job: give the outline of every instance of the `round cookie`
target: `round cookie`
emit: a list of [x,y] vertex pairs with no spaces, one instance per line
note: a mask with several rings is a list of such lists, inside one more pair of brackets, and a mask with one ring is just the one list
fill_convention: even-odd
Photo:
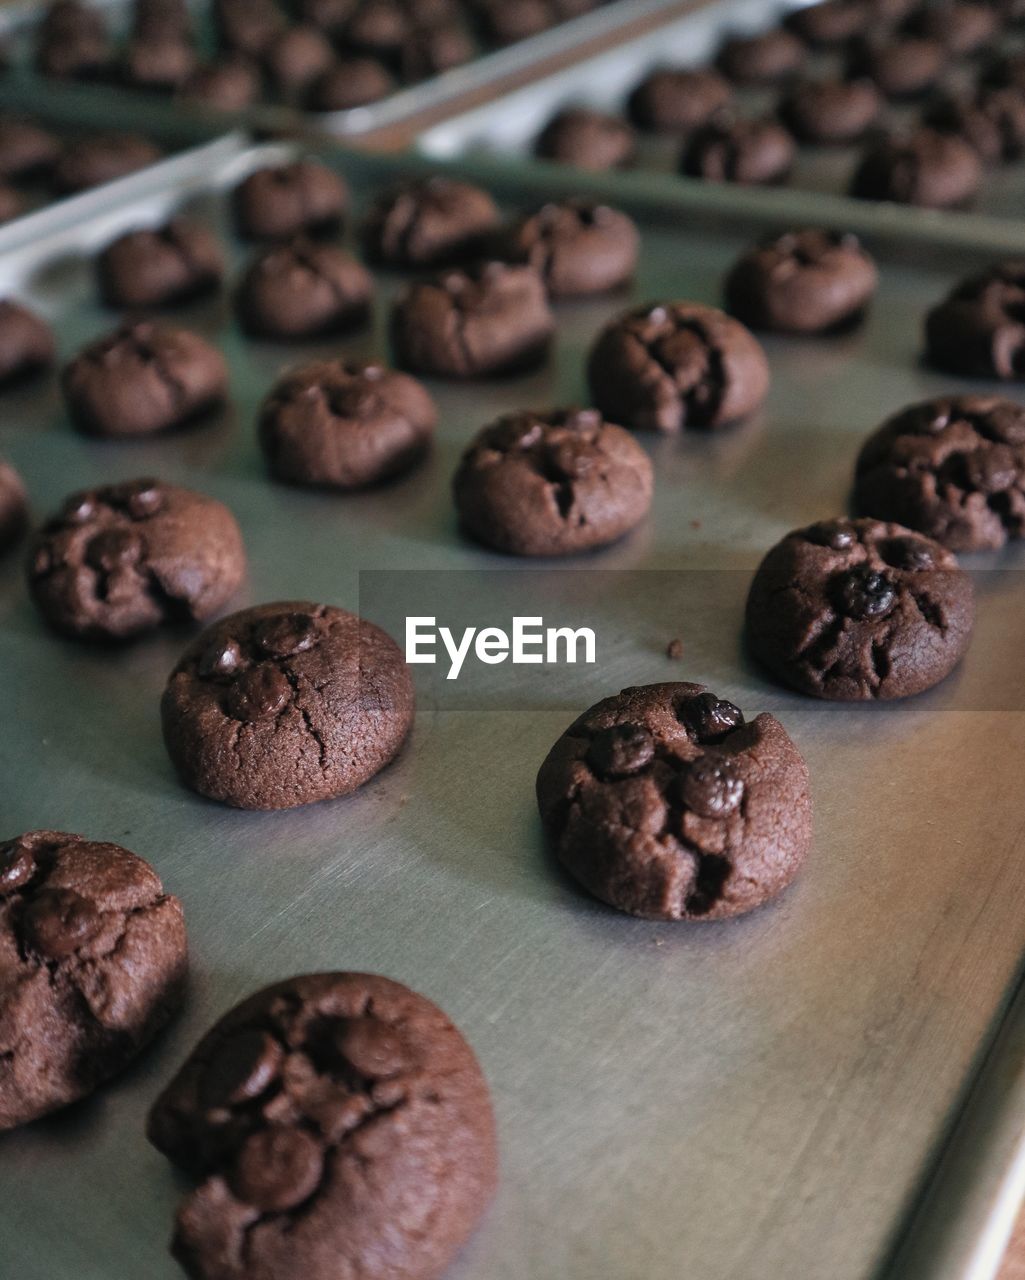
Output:
[[367,57],[348,57],[338,61],[313,84],[307,99],[307,107],[316,112],[347,111],[379,101],[395,91],[396,83],[393,76],[379,60]]
[[541,274],[550,297],[557,298],[585,296],[617,289],[629,283],[636,269],[640,240],[636,225],[627,215],[608,206],[579,199],[568,199],[558,202],[550,202],[518,219],[505,234],[503,255],[510,261],[528,264]]
[[711,181],[736,183],[740,185],[765,185],[783,182],[792,169],[795,158],[794,140],[785,128],[771,120],[746,119],[724,116],[709,121],[692,134],[681,155],[680,170],[685,175]]
[[466,270],[452,270],[432,280],[412,284],[397,299],[391,315],[391,337],[398,364],[412,372],[461,379],[515,372],[540,364],[547,352],[556,326],[540,275],[531,267],[488,262]]
[[624,167],[632,163],[636,153],[636,137],[630,125],[617,116],[585,108],[568,108],[558,113],[545,127],[537,138],[535,150],[538,157],[558,163],[589,170],[600,171]]
[[75,427],[89,435],[116,438],[148,435],[181,426],[221,405],[227,397],[228,373],[222,353],[197,335],[186,330],[137,321],[89,344],[63,370],[61,385],[68,411]]
[[869,78],[886,98],[904,100],[920,96],[934,86],[945,69],[947,62],[947,51],[935,40],[912,36],[897,38],[889,33],[885,36],[862,39],[853,43],[848,54],[846,66],[847,75],[855,79]]
[[783,28],[775,28],[755,35],[731,37],[724,42],[717,55],[716,64],[719,70],[736,84],[747,86],[772,85],[799,72],[807,56],[807,47],[797,36]]
[[825,521],[789,534],[765,556],[755,575],[746,604],[746,629],[751,651],[776,678],[803,693],[836,701],[866,701],[904,698],[922,692],[946,678],[968,647],[974,622],[974,598],[971,580],[948,549],[900,525],[867,519]]
[[259,439],[272,474],[281,481],[346,491],[374,485],[406,471],[422,459],[430,448],[437,420],[437,409],[425,388],[413,378],[375,363],[338,358],[300,367],[283,375],[264,402],[259,419]]
[[89,640],[126,640],[164,625],[207,619],[221,608],[238,588],[245,573],[246,559],[240,530],[231,512],[220,502],[201,494],[147,478],[74,493],[34,538],[28,561],[29,590],[36,606],[52,628],[72,637]]
[[889,418],[864,444],[856,464],[854,503],[860,515],[899,523],[924,534],[956,552],[997,549],[1025,534],[1025,409],[1008,400],[987,396],[945,397],[912,405]]
[[261,241],[287,241],[298,235],[319,235],[332,233],[340,227],[347,211],[349,200],[348,188],[341,176],[316,161],[299,160],[292,163],[264,168],[251,173],[235,190],[232,197],[232,207],[237,233],[244,238]]
[[684,429],[715,429],[753,413],[765,399],[769,384],[768,362],[760,344],[744,325],[717,309],[694,303],[676,302],[642,307],[623,314],[600,334],[589,356],[588,375],[593,401],[607,419],[637,429],[674,433]]
[[548,841],[567,871],[597,898],[622,911],[645,919],[704,921],[725,919],[748,912],[777,896],[796,876],[812,842],[812,807],[806,763],[780,723],[765,712],[748,724],[739,709],[699,685],[679,682],[629,688],[596,704],[578,718],[552,747],[537,776],[538,805]]
[[280,38],[286,26],[285,17],[273,0],[215,0],[213,7],[213,17],[217,36],[220,47],[252,57],[260,57],[273,41]]
[[241,111],[254,104],[260,97],[261,81],[258,69],[242,55],[228,55],[197,69],[181,87],[179,97],[182,102],[219,111],[233,112]]
[[238,808],[258,810],[286,809],[352,793],[394,759],[410,732],[414,714],[414,686],[399,646],[382,630],[341,609],[305,602],[287,602],[259,605],[216,622],[188,648],[171,674],[161,705],[165,745],[183,782],[198,793]]
[[983,3],[972,3],[967,0],[951,0],[945,3],[924,6],[911,15],[906,25],[909,30],[940,43],[954,57],[969,56],[987,48],[999,34],[1001,25],[1000,16],[995,6]]
[[784,20],[785,27],[796,34],[814,48],[830,48],[843,45],[864,32],[873,20],[870,6],[861,0],[820,0],[820,2],[791,10]]
[[476,0],[474,8],[475,16],[482,26],[485,39],[489,44],[504,46],[543,32],[553,25],[556,17],[548,0]]
[[660,133],[688,133],[707,122],[711,117],[731,103],[734,91],[727,80],[713,69],[656,69],[634,88],[627,102],[627,114],[637,127],[646,131]]
[[460,21],[450,20],[415,28],[409,32],[399,52],[399,71],[403,81],[413,83],[465,64],[478,56],[478,47],[470,33]]
[[6,115],[0,116],[0,181],[20,180],[43,174],[52,168],[61,154],[62,146],[56,135],[30,119]]
[[215,290],[222,280],[224,269],[223,253],[215,235],[204,223],[177,216],[163,227],[139,229],[124,234],[107,246],[97,259],[97,273],[101,297],[108,307],[129,309],[145,309],[171,306]]
[[434,267],[467,260],[480,253],[500,224],[500,214],[492,197],[480,187],[439,175],[411,181],[385,193],[372,204],[363,228],[364,251],[370,260],[395,268]]
[[123,53],[121,65],[122,77],[129,85],[143,89],[172,91],[182,85],[194,72],[198,64],[198,54],[191,43],[176,37],[143,38],[137,37],[130,40]]
[[795,334],[815,334],[833,332],[860,319],[876,291],[878,274],[874,263],[855,235],[807,228],[768,239],[742,255],[728,275],[725,284],[726,310],[752,328]]
[[37,831],[0,843],[0,1130],[13,1129],[84,1098],[127,1067],[179,1008],[184,995],[187,966],[187,944],[181,903],[166,892],[152,868],[141,858],[119,846],[52,831]]
[[293,978],[262,990],[229,1012],[206,1034],[153,1107],[147,1128],[151,1143],[200,1182],[178,1211],[173,1251],[188,1273],[199,1280],[341,1280],[438,1280],[470,1236],[493,1195],[498,1177],[495,1127],[488,1088],[472,1049],[444,1013],[423,997],[386,978],[356,973],[327,973]]
[[883,101],[875,85],[868,79],[842,81],[829,79],[802,81],[780,100],[778,110],[781,120],[800,142],[818,145],[844,145],[861,139],[877,120],[883,108]]
[[358,327],[369,321],[375,287],[371,275],[356,259],[337,245],[298,239],[291,243],[272,247],[257,255],[240,280],[235,299],[241,327],[251,335],[291,341],[329,335]]
[[1015,88],[982,88],[973,96],[966,98],[949,95],[941,96],[924,114],[923,123],[933,129],[958,136],[974,148],[985,162],[990,164],[1014,161],[1025,155],[1025,93]]
[[0,386],[10,385],[50,367],[55,359],[55,342],[50,328],[32,312],[20,304],[9,300],[2,300],[0,304]]
[[7,552],[20,538],[28,525],[28,513],[27,494],[23,481],[13,466],[0,457],[0,554]]
[[562,409],[544,413],[524,411],[505,416],[481,431],[464,454],[454,479],[454,496],[462,527],[479,541],[498,550],[524,556],[547,556],[571,554],[605,546],[619,539],[642,520],[650,508],[654,475],[648,456],[627,430],[604,421],[596,410]]
[[297,25],[283,32],[265,47],[262,62],[270,82],[283,97],[292,98],[303,93],[332,67],[335,61],[334,48],[328,37],[313,25]]
[[928,313],[925,324],[926,355],[931,364],[944,371],[970,377],[997,378],[1008,381],[1025,379],[1025,261],[1011,261],[995,264],[986,270],[963,281],[941,302]]
[[37,46],[35,56],[35,68],[38,73],[49,78],[67,80],[92,80],[103,76],[110,70],[113,54],[111,44],[105,31],[84,29],[63,33],[44,33]]
[[904,137],[886,139],[870,147],[859,162],[850,183],[850,194],[863,199],[887,201],[929,208],[947,208],[964,204],[976,194],[982,182],[982,166],[978,155],[970,145],[961,139],[929,129],[922,128]]
[[145,138],[130,134],[111,133],[85,138],[68,145],[52,169],[52,183],[59,194],[68,195],[108,183],[153,164],[162,158],[162,153],[156,145]]

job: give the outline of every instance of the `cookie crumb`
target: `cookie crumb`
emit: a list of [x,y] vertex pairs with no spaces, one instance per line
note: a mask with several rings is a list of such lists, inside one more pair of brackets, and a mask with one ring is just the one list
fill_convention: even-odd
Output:
[[666,656],[669,660],[678,661],[682,659],[684,650],[682,641],[678,638],[673,638],[668,644],[666,648]]

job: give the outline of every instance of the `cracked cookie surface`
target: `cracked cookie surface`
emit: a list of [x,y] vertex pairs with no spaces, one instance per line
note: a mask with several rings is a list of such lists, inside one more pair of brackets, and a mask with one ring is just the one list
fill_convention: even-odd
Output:
[[374,282],[369,272],[354,257],[336,245],[296,239],[292,244],[273,247],[258,255],[243,275],[238,287],[236,302],[241,326],[252,335],[291,340],[342,332],[366,323],[369,319],[374,293]]
[[685,175],[711,181],[735,183],[739,185],[771,185],[782,181],[789,174],[796,156],[796,148],[792,137],[784,127],[772,120],[736,118],[726,113],[721,118],[714,117],[694,131],[685,146],[680,159],[680,171]]
[[892,202],[928,208],[949,208],[963,204],[976,194],[982,182],[982,166],[977,152],[964,139],[927,128],[920,128],[905,136],[884,139],[868,148],[857,165],[850,184],[850,195],[863,199]]
[[192,491],[147,478],[74,493],[34,538],[28,561],[29,588],[35,604],[49,624],[65,634],[91,640],[127,639],[166,624],[206,619],[218,610],[238,588],[245,571],[246,560],[241,533],[233,515],[222,503]]
[[500,224],[499,210],[490,194],[477,186],[441,176],[432,176],[407,183],[382,195],[372,205],[363,228],[363,239],[367,256],[373,261],[394,267],[405,268],[440,266],[468,259],[479,253]]
[[971,377],[993,377],[1008,381],[1025,379],[1025,260],[999,262],[959,283],[947,297],[928,313],[925,324],[926,354],[931,364],[943,370]]
[[13,1128],[79,1100],[125,1068],[176,1011],[182,1001],[187,965],[187,945],[181,903],[166,893],[153,869],[138,856],[116,845],[89,841],[77,835],[40,830],[0,843],[0,1130]]
[[247,609],[216,622],[187,649],[171,675],[161,705],[164,741],[183,782],[204,796],[244,809],[283,809],[345,795],[360,787],[394,758],[411,730],[414,712],[414,687],[400,648],[384,631],[344,610],[308,602],[282,602]]
[[241,237],[257,240],[289,240],[299,235],[320,235],[336,230],[344,219],[349,203],[348,187],[340,175],[323,165],[309,160],[300,160],[293,163],[260,169],[249,175],[233,192],[232,205],[236,228]]
[[559,202],[550,202],[518,219],[504,235],[504,254],[510,261],[527,263],[539,272],[551,297],[575,297],[617,289],[630,281],[636,268],[639,248],[639,234],[633,220],[623,213],[608,206],[579,199],[569,199]]
[[901,525],[866,519],[825,521],[790,534],[768,552],[755,574],[747,600],[746,625],[751,651],[775,677],[803,693],[830,700],[861,701],[898,699],[924,691],[948,676],[968,647],[974,622],[974,595],[971,581],[949,549]]
[[199,336],[187,330],[141,322],[126,325],[86,347],[66,367],[62,375],[62,390],[73,424],[87,434],[108,437],[145,436],[180,426],[222,404],[227,395],[228,379],[227,366],[221,353]]
[[130,231],[107,246],[96,260],[100,293],[107,306],[118,308],[164,307],[188,300],[215,289],[220,283],[224,272],[223,254],[216,236],[202,223],[185,218],[174,218],[164,227]]
[[684,429],[713,429],[742,418],[758,408],[769,391],[769,366],[762,346],[743,324],[717,309],[693,303],[676,302],[638,308],[618,318],[600,334],[589,357],[588,374],[593,400],[609,420],[637,429],[674,433]]
[[604,421],[598,411],[570,409],[541,413],[526,411],[505,416],[483,430],[465,453],[454,480],[454,498],[463,528],[484,544],[519,555],[542,556],[572,553],[607,545],[624,535],[644,518],[651,504],[653,473],[649,458],[628,431]]
[[696,684],[677,682],[629,688],[590,707],[557,741],[539,770],[536,794],[547,837],[564,867],[595,896],[630,915],[663,920],[720,920],[747,912],[778,895],[796,875],[811,843],[812,809],[807,768],[798,750],[775,717],[763,713],[748,724],[738,708]]
[[0,555],[8,550],[20,539],[26,528],[28,521],[27,493],[23,482],[16,469],[0,457]]
[[178,1212],[173,1251],[191,1276],[207,1280],[437,1280],[475,1228],[495,1190],[497,1169],[494,1123],[487,1085],[468,1043],[439,1008],[402,985],[381,977],[351,972],[296,977],[259,992],[227,1014],[202,1040],[151,1111],[148,1135],[156,1147],[201,1182]]

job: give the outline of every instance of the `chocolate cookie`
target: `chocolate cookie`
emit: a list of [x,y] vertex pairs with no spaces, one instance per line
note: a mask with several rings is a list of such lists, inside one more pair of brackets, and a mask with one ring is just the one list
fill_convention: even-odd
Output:
[[967,0],[955,0],[951,2],[932,5],[924,5],[911,16],[907,23],[907,29],[938,42],[951,54],[958,57],[968,56],[987,48],[999,33],[1001,22],[997,9],[990,4],[972,3]]
[[556,326],[540,275],[531,267],[488,262],[466,270],[452,270],[432,280],[412,284],[398,297],[391,315],[391,337],[398,364],[412,372],[460,379],[514,372],[537,365],[547,353]]
[[49,78],[65,80],[91,80],[105,75],[110,69],[113,58],[113,47],[104,29],[91,30],[83,28],[62,33],[43,33],[37,45],[35,55],[35,68],[40,74]]
[[272,85],[283,97],[293,97],[302,93],[332,67],[335,61],[335,53],[332,43],[317,27],[310,25],[297,25],[283,32],[266,47],[263,54],[263,66]]
[[398,53],[399,70],[403,80],[412,83],[465,64],[478,56],[478,47],[466,27],[460,21],[447,21],[418,27],[408,33]]
[[771,120],[746,119],[724,116],[709,121],[692,134],[681,155],[680,170],[685,175],[712,181],[736,183],[740,185],[759,185],[779,183],[786,179],[795,161],[795,147],[793,139],[786,129]]
[[52,169],[52,182],[58,193],[68,195],[110,182],[149,166],[162,158],[162,152],[153,142],[135,135],[110,133],[86,138],[70,143]]
[[227,398],[228,376],[222,353],[193,332],[137,321],[89,344],[64,368],[62,387],[69,414],[75,426],[87,434],[114,438],[147,435],[177,427],[217,407]]
[[1025,93],[1015,88],[982,88],[969,98],[945,95],[932,104],[923,117],[923,123],[937,131],[956,135],[973,147],[983,160],[990,164],[1014,161],[1025,155]]
[[755,35],[731,37],[724,42],[716,58],[716,66],[734,83],[747,86],[775,84],[797,73],[807,58],[807,47],[797,36],[783,28],[775,28]]
[[743,914],[776,897],[795,877],[811,845],[812,807],[806,763],[780,723],[765,712],[748,724],[739,709],[699,685],[679,682],[629,688],[596,704],[578,718],[552,747],[537,776],[537,799],[547,838],[565,869],[595,896],[629,915],[661,920],[719,920]]
[[742,255],[726,278],[725,291],[727,310],[752,328],[799,334],[827,333],[847,326],[861,318],[876,290],[878,275],[875,264],[854,235],[807,228],[768,239]]
[[245,554],[240,530],[230,511],[221,502],[191,491],[145,478],[72,494],[35,537],[28,560],[29,588],[35,604],[49,624],[66,635],[89,640],[125,640],[163,625],[206,619],[223,606],[240,585],[245,571]]
[[15,116],[3,115],[0,119],[0,179],[7,181],[30,178],[44,174],[52,168],[61,154],[62,145],[55,135],[32,120]]
[[964,280],[940,303],[928,313],[925,324],[926,356],[938,369],[966,376],[1019,380],[1025,378],[1025,260],[996,263],[985,271]]
[[274,477],[290,483],[350,490],[377,484],[409,469],[424,457],[432,442],[438,411],[426,390],[417,380],[376,363],[337,358],[293,369],[280,379],[262,405],[259,423],[260,443]]
[[901,699],[924,691],[947,677],[968,647],[974,621],[974,600],[971,578],[959,568],[955,556],[938,543],[897,524],[866,519],[825,521],[789,534],[766,555],[753,579],[747,603],[746,624],[751,651],[775,677],[803,693],[840,702]]
[[181,87],[180,96],[181,101],[220,111],[233,112],[245,110],[259,99],[261,91],[261,80],[257,67],[242,55],[228,55],[197,69]]
[[587,108],[568,108],[558,113],[545,127],[537,138],[535,150],[540,158],[584,169],[598,171],[624,167],[632,163],[636,153],[636,138],[630,125],[619,117]]
[[721,75],[711,69],[656,69],[634,88],[627,101],[627,113],[638,128],[657,133],[688,133],[707,122],[717,112],[729,105],[733,97],[733,91],[728,81]]
[[433,176],[408,182],[385,193],[372,204],[364,225],[363,236],[366,255],[373,261],[397,268],[413,268],[439,266],[467,260],[480,253],[499,225],[500,215],[492,196],[477,186],[442,176]]
[[50,367],[55,359],[55,345],[53,335],[48,326],[32,312],[20,304],[9,300],[2,300],[0,304],[0,386],[8,386]]
[[121,65],[123,79],[130,85],[143,89],[172,91],[185,83],[198,66],[198,55],[192,43],[176,37],[142,38],[136,37],[130,40],[123,53]]
[[820,2],[791,10],[784,20],[784,26],[815,48],[828,48],[841,46],[865,31],[873,20],[871,7],[862,0],[820,0]]
[[862,157],[852,177],[849,193],[858,198],[887,201],[924,207],[949,208],[964,204],[976,194],[982,182],[982,166],[977,152],[960,138],[922,127],[908,136],[886,139],[871,146]]
[[529,264],[539,272],[551,297],[575,297],[610,291],[626,285],[632,278],[636,268],[640,240],[636,225],[627,215],[607,206],[578,199],[569,199],[559,202],[550,202],[518,219],[505,235],[503,254],[509,261]]
[[37,831],[0,843],[0,1130],[9,1130],[78,1101],[124,1070],[178,1009],[183,999],[187,965],[187,944],[181,903],[167,893],[147,862],[119,846],[52,831]]
[[0,224],[5,224],[21,216],[27,212],[29,206],[27,198],[22,192],[10,185],[0,182]]
[[270,44],[281,36],[287,24],[285,17],[273,0],[215,0],[213,6],[213,17],[216,34],[221,47],[256,58],[260,57]]
[[291,341],[347,331],[366,323],[370,318],[374,289],[373,278],[357,260],[337,245],[297,239],[293,243],[271,247],[258,255],[239,281],[236,302],[240,323],[248,334]]
[[338,230],[347,211],[349,198],[347,185],[340,175],[320,163],[309,160],[299,160],[291,163],[259,169],[248,176],[233,192],[232,205],[236,229],[241,237],[261,241],[286,241],[300,234],[313,235],[328,234]]
[[462,527],[479,541],[498,550],[525,556],[546,556],[570,554],[608,545],[636,526],[650,509],[653,484],[652,466],[645,452],[626,430],[604,421],[596,410],[557,410],[547,413],[521,412],[508,415],[482,430],[464,454],[454,479],[454,496]]
[[384,978],[358,973],[327,973],[293,978],[258,992],[221,1019],[198,1045],[151,1111],[148,1130],[152,1144],[201,1182],[179,1209],[172,1250],[191,1277],[215,1280],[436,1280],[474,1230],[494,1192],[497,1176],[495,1127],[487,1084],[469,1044],[439,1008],[403,986]]
[[891,33],[864,38],[853,42],[847,57],[846,70],[849,77],[870,79],[884,96],[891,99],[902,100],[920,96],[935,85],[947,64],[947,52],[941,43],[927,38],[910,36],[897,38]]
[[955,552],[999,549],[1009,540],[1025,536],[1025,409],[1007,400],[986,396],[945,397],[913,405],[890,418],[865,442],[857,461],[854,500],[858,514],[899,523],[929,536]]
[[141,309],[171,306],[215,290],[222,280],[224,269],[223,253],[215,235],[204,223],[177,216],[162,228],[131,230],[107,246],[97,259],[97,270],[100,293],[106,305],[114,308]]
[[593,401],[609,420],[637,429],[674,433],[684,429],[715,429],[753,413],[763,402],[769,387],[769,366],[761,345],[742,323],[713,308],[686,301],[642,307],[625,313],[602,331],[590,353],[588,375]]
[[16,470],[0,457],[0,554],[10,549],[20,538],[26,529],[28,521],[27,495],[24,484]]
[[396,87],[394,77],[379,60],[367,57],[348,57],[338,61],[313,84],[307,99],[307,107],[314,112],[347,111],[379,101],[393,92]]
[[778,110],[781,120],[799,141],[819,145],[843,145],[861,139],[877,120],[883,108],[883,101],[875,85],[868,79],[844,81],[824,79],[802,81],[780,100]]
[[411,730],[414,712],[414,686],[398,645],[379,628],[342,609],[304,602],[263,604],[216,622],[186,650],[171,676],[161,703],[164,738],[170,757],[185,784],[202,795],[243,809],[278,810],[350,794],[394,759]]

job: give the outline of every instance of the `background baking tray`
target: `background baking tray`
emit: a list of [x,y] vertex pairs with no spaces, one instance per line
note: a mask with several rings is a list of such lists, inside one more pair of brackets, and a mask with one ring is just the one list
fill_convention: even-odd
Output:
[[[262,129],[285,131],[307,124],[334,136],[355,137],[388,127],[515,76],[571,50],[611,36],[650,17],[680,9],[682,0],[605,0],[599,8],[513,44],[485,51],[475,60],[412,85],[402,86],[382,101],[346,111],[303,113],[293,107],[268,102],[241,113],[222,113],[194,108],[197,119],[244,121]],[[32,42],[47,4],[33,2],[0,11],[0,38],[6,36],[12,48],[12,65],[8,75],[40,90],[55,83],[35,74],[31,67]],[[89,86],[87,91],[113,109],[130,110],[129,103],[157,95],[129,87],[98,83]],[[112,32],[124,34],[131,11],[131,0],[93,0],[93,5],[109,15]],[[190,5],[198,17],[203,45],[213,48],[206,3],[198,0]]]
[[[547,121],[565,106],[584,105],[611,112],[620,112],[632,88],[657,66],[706,66],[726,37],[771,29],[787,11],[803,5],[767,3],[763,0],[719,0],[591,57],[586,57],[527,86],[430,127],[418,138],[419,149],[436,158],[488,157],[551,171],[562,167],[533,157],[534,140]],[[937,212],[849,199],[843,193],[862,149],[859,145],[836,147],[799,147],[795,169],[784,187],[743,188],[686,177],[675,172],[683,138],[641,134],[636,166],[600,175],[603,187],[612,194],[635,190],[657,194],[664,206],[684,211],[707,206],[709,201],[731,205],[738,199],[747,205],[804,211],[805,219],[840,222],[853,227],[879,225],[880,214],[895,226],[906,225],[910,234],[939,220],[970,220],[984,216],[1019,223],[1025,192],[1025,161],[987,169],[983,188],[968,212]],[[771,110],[780,90],[738,90],[737,101],[742,114],[762,115]],[[914,119],[922,106],[889,106],[887,119],[897,127]],[[837,71],[837,54],[814,54],[810,68]],[[946,81],[951,88],[962,86],[970,69],[977,69],[977,62],[956,67]]]
[[[515,380],[433,387],[442,413],[438,444],[426,467],[382,490],[340,498],[270,484],[252,430],[259,402],[282,366],[322,352],[384,353],[386,304],[398,281],[384,275],[372,333],[298,348],[242,339],[224,298],[182,308],[180,319],[220,342],[231,362],[232,407],[210,422],[162,439],[113,445],[71,431],[53,378],[2,396],[0,448],[23,471],[40,516],[76,486],[152,473],[223,498],[241,518],[252,562],[238,603],[307,596],[359,608],[387,622],[427,599],[445,619],[504,624],[510,611],[544,613],[551,623],[595,619],[599,665],[524,675],[490,668],[453,692],[432,668],[416,667],[421,702],[412,742],[397,763],[351,799],[282,814],[244,814],[207,803],[178,786],[160,742],[157,699],[186,636],[165,634],[117,652],[84,648],[47,634],[27,601],[17,554],[0,564],[0,661],[4,691],[0,757],[0,831],[52,826],[121,842],[150,859],[185,904],[194,961],[185,1013],[132,1071],[89,1103],[0,1140],[0,1272],[26,1280],[171,1280],[178,1272],[164,1249],[182,1183],[142,1138],[146,1108],[209,1021],[258,985],[297,972],[341,966],[387,973],[441,1002],[471,1039],[492,1085],[500,1129],[503,1183],[493,1210],[452,1273],[453,1280],[748,1280],[987,1279],[1021,1188],[1024,1012],[1016,1000],[1025,945],[1025,828],[1021,549],[978,559],[979,629],[964,666],[942,687],[901,707],[830,707],[779,690],[748,663],[739,641],[743,599],[756,560],[788,528],[844,510],[857,445],[887,412],[955,385],[919,364],[920,316],[980,254],[882,248],[881,295],[863,330],[826,341],[768,340],[774,383],[764,412],[721,435],[643,440],[657,466],[653,517],[618,546],[583,560],[525,567],[461,539],[447,489],[460,452],[477,427],[509,408],[585,400],[582,363],[596,330],[629,301],[626,295],[560,307],[556,352],[545,369]],[[690,927],[636,922],[601,906],[560,876],[544,853],[533,797],[534,773],[552,741],[586,704],[631,683],[674,679],[704,680],[747,711],[776,711],[808,757],[816,801],[816,845],[801,880],[777,904],[734,923]],[[0,256],[0,293],[20,295],[55,322],[62,359],[115,321],[97,305],[90,255],[119,229],[161,221],[183,198],[171,188],[49,232]],[[758,222],[721,216],[646,221],[635,296],[717,300],[722,274]],[[229,237],[222,192],[281,148],[232,156],[187,203]],[[361,204],[397,170],[394,161],[324,152],[347,173]],[[682,663],[664,656],[672,637],[684,642]]]

